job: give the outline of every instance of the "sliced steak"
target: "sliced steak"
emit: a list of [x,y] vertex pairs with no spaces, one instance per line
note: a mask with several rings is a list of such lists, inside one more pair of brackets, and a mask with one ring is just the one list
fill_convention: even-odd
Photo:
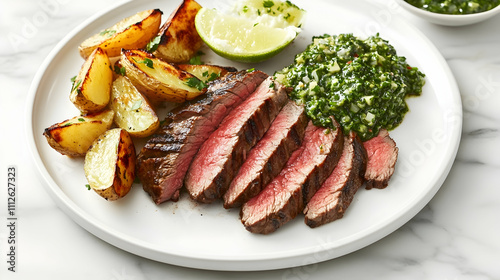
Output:
[[273,122],[271,126],[264,136],[251,151],[235,177],[231,183],[229,188],[223,197],[225,208],[239,207],[244,203],[259,193],[263,187],[269,183],[282,169],[292,153],[300,147],[308,121],[303,106],[296,105],[294,101],[289,100]]
[[223,120],[220,125],[201,146],[190,167],[186,176],[184,184],[193,200],[205,203],[209,203],[222,197],[250,150],[262,137],[269,128],[275,118],[288,100],[286,88],[269,77],[250,96],[227,115]]
[[302,146],[293,153],[283,169],[261,192],[243,205],[240,214],[241,220],[247,230],[254,233],[267,234],[273,232],[303,211],[306,204],[332,172],[342,153],[344,136],[339,128],[334,131],[314,126],[310,121],[305,132]]
[[387,187],[389,181],[394,172],[396,162],[398,155],[398,149],[395,142],[389,135],[387,130],[382,129],[377,136],[363,143],[368,155],[368,161],[365,175],[366,183],[366,189],[376,188],[381,189]]
[[342,155],[337,165],[332,173],[326,180],[309,202],[304,210],[305,218],[305,222],[309,227],[314,228],[341,218],[353,199],[354,195],[364,182],[364,176],[366,168],[367,159],[367,155],[362,142],[355,132],[350,132],[349,137],[345,137]]
[[168,200],[177,200],[179,196],[179,191],[183,184],[184,178],[191,162],[201,145],[217,127],[225,116],[245,99],[269,76],[261,71],[248,72],[244,70],[236,73],[231,73],[211,84],[206,94],[184,104],[170,113],[165,120],[165,123],[157,133],[149,139],[139,154],[137,166],[138,175],[143,185],[144,190],[149,193],[155,203],[159,204]]

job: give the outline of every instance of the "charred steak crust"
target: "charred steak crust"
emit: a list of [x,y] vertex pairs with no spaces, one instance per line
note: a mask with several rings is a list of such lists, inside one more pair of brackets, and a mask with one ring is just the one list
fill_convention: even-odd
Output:
[[258,194],[264,186],[268,184],[283,168],[288,159],[293,152],[300,147],[308,121],[307,117],[303,106],[298,105],[290,99],[273,122],[271,126],[264,136],[250,152],[247,158],[232,181],[228,190],[224,196],[224,205],[225,209],[239,207],[251,198]]
[[342,155],[337,165],[331,174],[309,202],[304,210],[305,218],[305,223],[312,228],[317,227],[341,218],[351,203],[356,192],[363,185],[367,159],[366,151],[360,139],[355,132],[350,132],[349,137],[345,137]]
[[183,104],[168,114],[162,127],[157,133],[150,138],[140,152],[137,161],[137,174],[143,185],[144,190],[150,195],[155,203],[159,204],[168,200],[177,200],[179,196],[179,191],[183,185],[184,178],[190,163],[201,145],[216,128],[227,114],[245,99],[269,76],[261,71],[246,72],[242,71],[228,74],[222,78],[211,83],[206,94]]
[[398,154],[398,149],[394,140],[389,135],[388,130],[382,129],[377,136],[363,143],[364,146],[367,152],[368,158],[365,176],[366,184],[365,188],[370,189],[374,188],[381,189],[386,188],[390,179],[394,172]]
[[286,88],[268,77],[251,95],[224,118],[220,125],[201,146],[190,167],[186,176],[184,184],[192,199],[205,203],[210,203],[224,195],[236,173],[245,159],[248,152],[266,132],[275,118],[288,100]]
[[317,190],[332,172],[342,153],[344,138],[339,128],[333,131],[315,126],[309,121],[301,147],[293,153],[283,169],[259,194],[251,199],[242,206],[240,213],[241,220],[247,230],[253,233],[267,234],[275,231],[303,211],[305,206]]

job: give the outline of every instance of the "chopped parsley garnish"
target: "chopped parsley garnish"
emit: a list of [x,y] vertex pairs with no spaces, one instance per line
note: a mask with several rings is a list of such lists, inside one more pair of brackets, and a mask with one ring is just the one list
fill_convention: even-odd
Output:
[[217,79],[220,75],[218,73],[212,72],[210,75],[210,77],[208,77],[208,81],[213,81]]
[[201,91],[202,90],[206,88],[207,86],[204,82],[199,79],[195,77],[191,77],[187,79],[186,84],[187,85],[190,87],[195,88]]
[[80,94],[80,89],[78,88],[82,82],[82,80],[81,79],[77,80],[76,81],[77,76],[75,76],[71,78],[72,85],[71,92],[73,92],[76,88]]
[[146,45],[146,49],[148,52],[152,52],[156,51],[161,41],[161,35],[159,35],[155,37]]
[[199,56],[195,56],[191,58],[190,57],[189,64],[194,65],[199,65],[203,64],[201,60],[201,57]]
[[140,63],[144,64],[148,67],[152,69],[154,69],[154,64],[152,60],[148,58],[144,58],[144,60],[140,61],[138,61],[134,59],[134,60],[136,63]]
[[87,184],[84,186],[88,189],[86,190],[91,190],[91,186],[88,184]]
[[202,65],[203,63],[201,59],[201,56],[205,54],[201,51],[198,51],[196,55],[192,57],[189,61],[189,64],[194,65]]
[[85,119],[83,118],[78,118],[78,121],[83,122],[85,122]]
[[221,75],[219,74],[214,72],[210,73],[209,71],[206,71],[202,73],[202,76],[207,78],[206,81],[212,81],[216,79]]
[[268,8],[272,7],[273,5],[274,7],[274,2],[272,1],[264,1],[263,3],[263,7]]
[[121,66],[123,67],[117,66],[119,65],[114,65],[114,72],[119,75],[125,76],[126,74],[126,72],[125,67]]

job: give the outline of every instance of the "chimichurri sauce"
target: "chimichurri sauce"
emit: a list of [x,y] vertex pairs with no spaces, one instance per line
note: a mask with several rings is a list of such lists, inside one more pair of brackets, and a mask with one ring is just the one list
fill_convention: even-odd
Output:
[[275,73],[276,80],[293,89],[290,94],[290,98],[301,104],[305,104],[307,116],[318,126],[331,127],[335,126],[330,117],[333,116],[347,134],[350,130],[355,130],[363,140],[367,140],[377,135],[381,128],[392,129],[398,126],[402,121],[408,109],[405,98],[410,95],[420,95],[424,82],[425,75],[416,68],[408,65],[405,57],[397,56],[395,49],[385,40],[376,35],[363,40],[356,37],[351,34],[313,36],[313,41],[304,52],[296,55],[293,64]]
[[478,13],[490,10],[494,8],[500,4],[500,0],[476,0],[472,1],[464,0],[404,0],[414,6],[418,8],[432,12],[444,14],[453,14],[458,15]]

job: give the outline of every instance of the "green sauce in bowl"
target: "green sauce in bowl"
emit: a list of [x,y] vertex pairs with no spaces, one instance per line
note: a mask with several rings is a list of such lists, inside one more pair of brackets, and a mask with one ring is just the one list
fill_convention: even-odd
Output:
[[462,15],[479,13],[487,11],[492,9],[496,7],[500,4],[500,0],[476,0],[472,1],[464,0],[404,0],[408,3],[418,8],[431,12],[443,14]]

